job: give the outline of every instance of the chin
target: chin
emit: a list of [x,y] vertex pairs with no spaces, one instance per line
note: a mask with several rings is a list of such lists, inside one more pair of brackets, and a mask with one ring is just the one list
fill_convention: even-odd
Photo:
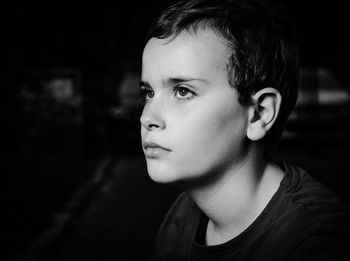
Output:
[[204,176],[198,173],[197,170],[193,169],[190,170],[186,168],[179,169],[179,167],[170,166],[166,165],[148,163],[147,165],[148,173],[149,177],[155,182],[161,184],[166,184],[183,189],[189,189],[203,183],[203,180],[205,180],[205,174]]
[[152,168],[149,167],[148,170],[148,174],[151,179],[155,182],[157,183],[166,184],[172,183],[177,179],[167,171],[162,171]]
[[176,183],[181,177],[178,175],[181,173],[178,173],[177,168],[172,167],[161,164],[158,164],[154,162],[147,162],[147,168],[149,177],[155,182],[165,184],[169,184]]

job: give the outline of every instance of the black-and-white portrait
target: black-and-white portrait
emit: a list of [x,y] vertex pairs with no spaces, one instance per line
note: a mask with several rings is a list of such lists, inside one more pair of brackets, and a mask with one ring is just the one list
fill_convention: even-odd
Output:
[[348,69],[350,65],[350,40],[347,27],[350,21],[345,3],[318,1],[266,0],[129,0],[131,1],[89,2],[48,1],[44,3],[28,2],[10,2],[2,4],[0,15],[1,48],[0,103],[3,188],[1,192],[4,220],[1,225],[1,261],[196,260],[350,260],[350,195],[349,190],[350,156],[350,81]]

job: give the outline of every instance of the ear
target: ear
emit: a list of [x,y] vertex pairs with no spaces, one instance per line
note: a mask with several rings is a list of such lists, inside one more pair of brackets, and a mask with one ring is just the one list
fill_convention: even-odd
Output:
[[247,136],[250,140],[254,141],[262,139],[271,128],[273,125],[279,113],[280,108],[282,100],[281,94],[277,90],[273,88],[268,87],[260,90],[252,97],[254,104],[250,106],[248,114]]

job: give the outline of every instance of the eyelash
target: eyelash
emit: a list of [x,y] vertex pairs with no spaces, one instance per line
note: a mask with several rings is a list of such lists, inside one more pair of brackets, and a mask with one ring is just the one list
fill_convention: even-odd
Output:
[[[176,97],[179,99],[184,99],[189,100],[195,97],[196,95],[196,93],[188,88],[181,85],[176,85],[178,86],[173,87],[173,92],[175,97],[181,90],[185,90],[186,92],[186,96],[189,92],[190,93],[190,97],[180,96]],[[146,88],[142,87],[140,90],[140,94],[144,101],[145,102],[146,102],[154,96],[154,91],[151,89]],[[149,94],[152,93],[152,97],[148,97],[148,93]]]
[[140,91],[140,95],[142,98],[144,103],[148,102],[146,101],[150,99],[151,98],[147,97],[147,94],[151,92],[153,93],[152,96],[153,94],[152,98],[154,96],[154,92],[150,89],[149,89],[142,87],[141,87]]
[[180,99],[184,99],[188,100],[194,98],[192,97],[196,96],[196,93],[191,90],[190,89],[186,87],[181,85],[178,85],[173,88],[173,90],[175,95],[179,93],[181,89],[186,91],[186,94],[190,93],[190,97],[186,97],[182,96],[181,97]]

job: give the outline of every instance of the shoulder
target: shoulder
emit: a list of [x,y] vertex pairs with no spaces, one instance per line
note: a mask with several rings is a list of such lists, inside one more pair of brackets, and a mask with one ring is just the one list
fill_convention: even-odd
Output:
[[320,257],[333,257],[332,261],[337,257],[348,256],[347,246],[350,247],[350,212],[349,205],[338,197],[335,193],[330,190],[302,169],[295,167],[286,165],[285,169],[287,177],[282,181],[281,186],[284,186],[284,192],[281,197],[282,199],[283,209],[287,215],[283,220],[285,222],[281,226],[289,239],[285,249],[289,260],[326,260]]
[[350,209],[348,203],[341,199],[332,191],[325,186],[302,169],[292,166],[285,165],[285,169],[287,178],[281,182],[281,186],[285,186],[285,190],[284,194],[285,200],[291,204],[303,214],[313,221],[313,223],[326,229],[338,229],[342,227],[341,231],[346,232],[350,232],[343,229],[349,227]]

